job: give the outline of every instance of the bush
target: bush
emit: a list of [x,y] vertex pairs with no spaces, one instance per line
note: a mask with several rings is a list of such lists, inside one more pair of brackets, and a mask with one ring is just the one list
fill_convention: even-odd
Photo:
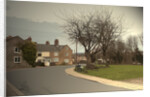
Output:
[[33,68],[35,65],[36,55],[37,49],[36,48],[36,44],[32,42],[25,42],[24,44],[20,46],[21,50],[22,50],[23,58],[23,59],[27,61],[28,64],[32,65]]
[[83,72],[82,71],[81,65],[76,65],[75,70],[75,71],[79,72]]
[[56,66],[56,63],[55,62],[51,62],[50,65],[51,66]]
[[87,73],[87,72],[86,68],[83,67],[82,69],[81,65],[76,65],[75,70],[75,71],[80,72]]
[[86,68],[87,69],[98,69],[98,67],[92,64],[91,65],[87,65]]
[[59,65],[66,65],[68,64],[64,62]]
[[86,60],[82,60],[78,63],[82,64],[86,64],[88,62]]
[[44,63],[43,64],[40,60],[39,62],[35,63],[33,67],[36,66],[45,66]]

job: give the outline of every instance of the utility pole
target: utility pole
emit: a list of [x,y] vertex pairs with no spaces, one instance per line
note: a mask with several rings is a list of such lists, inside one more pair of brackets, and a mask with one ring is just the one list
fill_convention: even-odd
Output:
[[76,64],[78,64],[77,56],[77,52],[78,48],[77,50],[78,42],[78,37],[76,35]]

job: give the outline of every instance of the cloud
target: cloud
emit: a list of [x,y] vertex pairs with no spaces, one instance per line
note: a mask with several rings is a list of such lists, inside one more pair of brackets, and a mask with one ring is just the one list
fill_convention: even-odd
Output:
[[[6,36],[10,36],[8,35],[15,36],[17,35],[23,38],[24,39],[28,38],[30,35],[32,38],[32,40],[38,43],[40,43],[44,44],[46,42],[44,41],[49,41],[51,45],[52,44],[53,44],[55,39],[59,39],[60,45],[69,45],[72,49],[73,51],[75,48],[75,44],[74,44],[68,40],[68,38],[66,34],[62,32],[64,31],[63,30],[60,25],[56,23],[46,22],[37,22],[31,21],[27,19],[12,17],[7,17],[6,24]],[[83,47],[79,46],[81,47],[77,47],[79,48],[79,52],[84,52],[84,51]]]
[[48,40],[51,40],[62,35],[63,34],[59,24],[55,23],[45,22],[35,22],[25,19],[13,17],[7,17],[6,27],[7,31],[6,35],[8,36],[9,35],[13,35],[11,36],[18,35],[22,37],[22,38],[26,38],[30,36],[36,41],[41,42]]

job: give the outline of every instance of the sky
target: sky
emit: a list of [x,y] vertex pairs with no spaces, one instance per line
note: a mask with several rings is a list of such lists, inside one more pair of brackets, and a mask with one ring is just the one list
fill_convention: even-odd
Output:
[[[17,1],[7,1],[6,20],[6,36],[10,36],[8,35],[15,36],[17,35],[25,39],[32,36],[32,40],[38,43],[40,43],[44,44],[46,40],[50,42],[50,44],[54,44],[54,39],[59,39],[59,44],[62,45],[69,45],[72,49],[74,52],[75,48],[75,43],[74,43],[69,40],[68,41],[68,37],[64,32],[64,31],[62,27],[64,23],[63,19],[61,18],[71,16],[77,13],[78,12],[82,13],[86,13],[101,9],[101,8],[105,9],[109,9],[113,10],[113,17],[115,17],[122,16],[123,18],[124,25],[127,29],[127,32],[123,35],[122,39],[126,41],[129,36],[137,36],[141,33],[143,32],[143,9],[142,7],[112,6],[93,5],[77,4],[71,4],[59,3],[41,2],[37,2]],[[78,48],[78,52],[84,52],[84,51],[83,47],[79,45]],[[142,49],[141,45],[140,47],[139,45],[140,49]]]

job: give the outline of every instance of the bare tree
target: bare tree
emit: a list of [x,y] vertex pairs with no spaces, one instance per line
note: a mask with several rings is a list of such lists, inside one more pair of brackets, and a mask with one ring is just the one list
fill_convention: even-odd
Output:
[[137,37],[135,36],[129,36],[127,40],[127,44],[128,48],[131,52],[134,52],[137,47],[138,49],[138,44]]
[[91,57],[94,53],[95,54],[100,51],[100,49],[99,45],[98,45],[95,37],[96,33],[94,33],[93,28],[93,22],[92,24],[93,19],[93,15],[88,15],[90,16],[85,16],[78,18],[73,18],[73,17],[69,19],[68,18],[66,22],[68,23],[63,27],[65,28],[65,32],[68,34],[70,39],[74,41],[77,41],[84,47],[85,51],[85,55],[87,59],[87,65],[90,65],[91,63]]
[[85,55],[87,59],[87,66],[90,66],[91,64],[91,57],[98,53],[98,52],[102,51],[104,59],[106,60],[106,55],[107,49],[112,41],[113,41],[118,38],[123,31],[121,22],[119,20],[117,21],[114,20],[114,17],[112,17],[112,12],[108,11],[104,10],[106,11],[97,12],[79,16],[67,18],[65,21],[66,21],[66,23],[64,27],[65,31],[69,36],[69,38],[73,41],[77,41],[84,47],[85,51]]
[[106,11],[102,13],[101,14],[103,15],[100,15],[100,13],[96,15],[98,16],[96,17],[95,22],[95,29],[97,33],[97,39],[101,48],[103,56],[103,58],[106,62],[106,66],[110,66],[109,65],[107,62],[107,57],[106,59],[107,54],[107,50],[111,43],[116,40],[116,39],[120,37],[120,35],[124,32],[123,25],[121,21],[122,18],[120,17],[121,18],[117,18],[117,22],[113,17],[112,19],[112,11]]
[[126,61],[125,55],[126,51],[126,47],[124,42],[122,41],[124,40],[118,39],[117,40],[110,44],[110,46],[109,46],[107,51],[108,55],[107,53],[108,58],[113,62],[111,63],[116,63],[114,64],[118,63],[119,63],[119,64],[124,62],[125,59]]
[[139,39],[141,43],[142,46],[143,44],[143,34],[142,32],[139,36]]
[[136,57],[138,46],[138,37],[134,36],[130,36],[129,38],[128,36],[127,43],[128,50],[130,54],[131,57],[132,55],[132,62],[136,62],[137,61]]

